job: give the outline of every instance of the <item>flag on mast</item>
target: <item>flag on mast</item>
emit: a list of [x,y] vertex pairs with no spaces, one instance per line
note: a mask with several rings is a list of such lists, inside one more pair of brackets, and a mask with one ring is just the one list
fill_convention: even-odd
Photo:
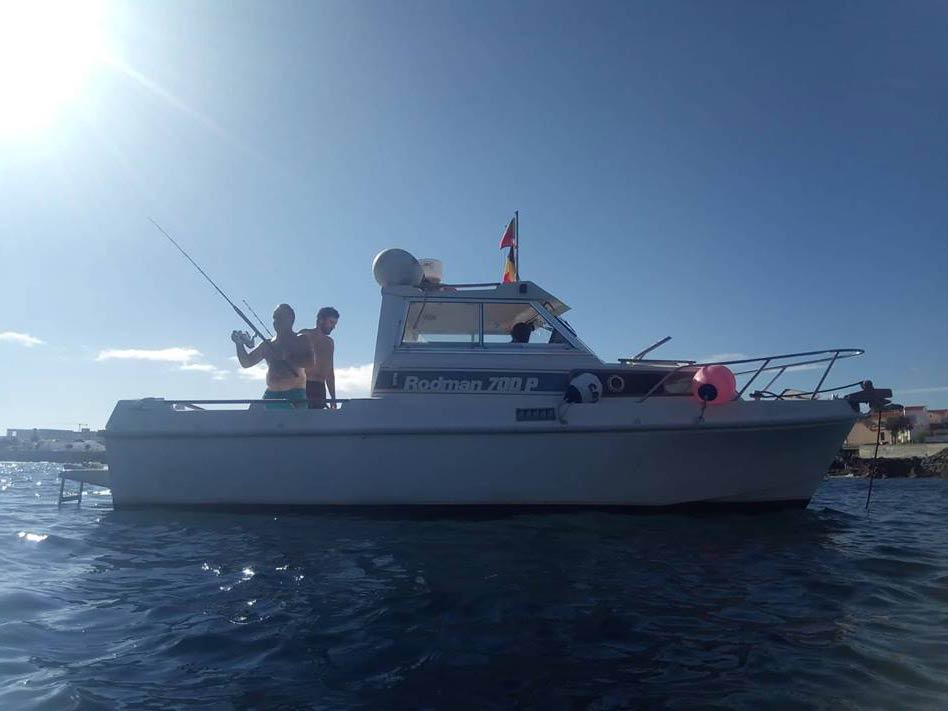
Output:
[[501,239],[499,248],[502,249],[509,247],[514,247],[516,243],[516,216],[510,221],[503,234]]
[[509,283],[519,281],[517,273],[514,252],[514,247],[510,247],[506,258],[502,281],[504,283]]
[[518,267],[517,260],[518,255],[516,253],[518,248],[517,239],[517,216],[515,215],[510,221],[503,234],[500,243],[500,249],[509,249],[505,261],[502,282],[507,283],[519,281]]

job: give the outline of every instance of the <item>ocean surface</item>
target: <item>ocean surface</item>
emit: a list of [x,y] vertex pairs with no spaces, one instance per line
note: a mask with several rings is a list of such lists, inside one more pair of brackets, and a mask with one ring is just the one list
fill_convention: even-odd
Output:
[[808,510],[764,515],[630,515],[583,513],[456,519],[346,515],[249,515],[166,512],[113,512],[107,492],[57,509],[58,465],[0,463],[0,709],[192,708],[441,709],[481,708],[604,709],[645,708],[813,708],[948,709],[948,480],[877,480],[870,515],[864,513],[865,480],[828,479]]

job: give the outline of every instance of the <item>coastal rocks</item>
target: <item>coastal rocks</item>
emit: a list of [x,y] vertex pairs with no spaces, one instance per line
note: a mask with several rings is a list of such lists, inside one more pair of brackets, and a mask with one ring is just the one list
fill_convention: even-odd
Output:
[[[880,459],[875,461],[875,466],[877,470],[876,476],[886,478],[925,477],[927,475],[921,466],[921,459],[916,457],[901,459]],[[873,462],[869,461],[868,465],[873,467]]]
[[875,461],[871,460],[857,460],[859,472],[856,476],[868,476],[874,472],[874,476],[878,478],[901,478],[927,476],[921,469],[919,458],[896,459],[892,458],[881,458]]
[[927,471],[929,476],[944,478],[948,478],[948,449],[945,449],[937,454],[923,459],[921,465]]
[[881,457],[875,461],[846,454],[837,457],[829,472],[829,476],[845,476],[866,477],[873,475],[877,478],[948,478],[948,448],[935,455],[926,458],[916,457],[895,458],[889,457]]

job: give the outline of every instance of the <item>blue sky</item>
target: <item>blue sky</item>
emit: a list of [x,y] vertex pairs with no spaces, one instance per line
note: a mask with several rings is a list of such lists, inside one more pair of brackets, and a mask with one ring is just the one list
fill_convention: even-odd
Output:
[[[0,427],[103,425],[117,399],[135,397],[255,397],[262,383],[238,374],[228,333],[241,323],[147,220],[151,215],[182,242],[234,299],[246,298],[264,316],[281,300],[295,305],[302,326],[325,304],[341,310],[336,357],[348,392],[359,392],[372,357],[379,298],[369,267],[375,252],[392,245],[442,260],[451,282],[499,279],[503,259],[496,242],[515,208],[521,210],[522,276],[539,282],[572,306],[571,322],[605,360],[629,354],[668,334],[675,338],[655,355],[696,358],[725,353],[756,355],[839,346],[863,346],[869,353],[838,368],[837,384],[868,377],[895,390],[901,402],[948,408],[948,199],[948,6],[943,2],[644,3],[460,2],[261,2],[148,2],[96,5],[97,40],[103,51],[75,91],[44,121],[0,135]],[[29,76],[33,66],[27,57],[10,65]]]

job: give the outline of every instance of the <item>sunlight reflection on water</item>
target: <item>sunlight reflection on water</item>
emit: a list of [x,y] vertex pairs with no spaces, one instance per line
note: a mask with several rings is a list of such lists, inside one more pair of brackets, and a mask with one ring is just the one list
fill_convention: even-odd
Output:
[[56,466],[41,464],[3,465],[7,489],[0,500],[0,708],[114,706],[307,707],[565,707],[835,705],[911,708],[944,708],[948,690],[948,521],[948,481],[877,481],[871,516],[863,512],[865,481],[827,481],[809,510],[759,516],[627,516],[593,513],[420,520],[335,514],[312,516],[233,515],[174,512],[112,512],[108,496],[56,508]]

